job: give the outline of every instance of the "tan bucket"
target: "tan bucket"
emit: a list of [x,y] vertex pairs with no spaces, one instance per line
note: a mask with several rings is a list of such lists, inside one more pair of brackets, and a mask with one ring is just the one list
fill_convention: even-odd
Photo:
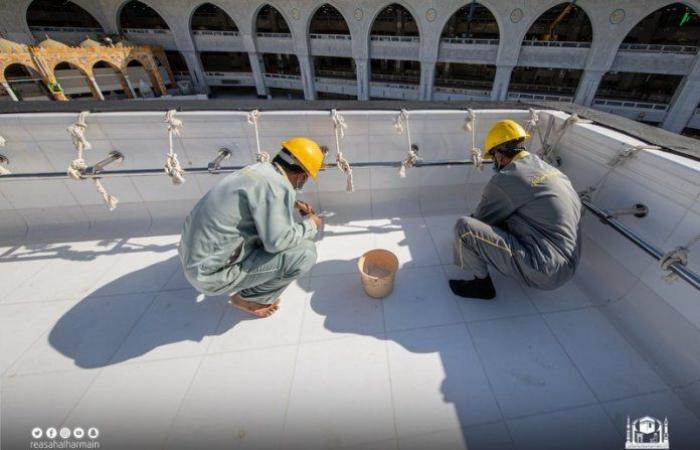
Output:
[[367,252],[359,258],[358,267],[361,273],[363,287],[368,296],[375,298],[383,298],[387,296],[392,292],[394,283],[395,275],[398,268],[398,259],[392,252],[382,249],[375,249]]

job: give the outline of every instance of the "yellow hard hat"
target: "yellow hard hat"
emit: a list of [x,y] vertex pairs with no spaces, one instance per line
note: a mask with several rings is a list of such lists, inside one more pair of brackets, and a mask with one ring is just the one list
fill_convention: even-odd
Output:
[[525,140],[530,138],[530,136],[521,125],[514,121],[506,119],[496,122],[486,136],[485,141],[483,159],[488,160],[493,159],[493,149],[498,146],[510,141],[521,139]]
[[294,137],[281,143],[282,147],[289,151],[296,159],[310,176],[314,179],[316,179],[318,173],[322,166],[324,157],[324,153],[316,142],[310,139],[303,137]]

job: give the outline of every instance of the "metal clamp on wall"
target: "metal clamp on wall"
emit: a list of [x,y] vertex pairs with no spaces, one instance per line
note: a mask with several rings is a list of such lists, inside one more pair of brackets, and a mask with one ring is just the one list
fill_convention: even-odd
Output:
[[209,173],[213,174],[217,174],[220,169],[221,162],[230,158],[232,153],[229,149],[225,148],[219,149],[217,157],[213,161],[209,163],[207,168]]
[[85,168],[83,172],[81,173],[81,177],[94,177],[102,173],[103,169],[110,164],[116,162],[123,162],[125,158],[121,152],[114,150],[109,153],[108,157],[98,162],[92,166]]

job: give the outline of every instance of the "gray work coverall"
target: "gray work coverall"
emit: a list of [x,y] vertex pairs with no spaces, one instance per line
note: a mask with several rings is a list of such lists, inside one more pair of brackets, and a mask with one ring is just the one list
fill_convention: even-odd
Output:
[[471,217],[463,217],[458,220],[454,229],[455,235],[454,256],[456,264],[480,278],[488,276],[487,263],[506,276],[513,277],[528,286],[546,290],[558,288],[573,276],[580,258],[581,236],[580,229],[581,203],[568,178],[558,170],[534,155],[522,150],[511,162],[494,175],[485,188],[479,205]]
[[185,220],[178,250],[187,280],[199,291],[208,295],[237,292],[246,300],[264,304],[272,304],[290,283],[311,268],[316,260],[316,250],[313,239],[317,232],[314,222],[309,218],[297,223],[293,216],[296,193],[281,167],[270,163],[259,163],[247,167],[227,176],[219,182],[198,202]]

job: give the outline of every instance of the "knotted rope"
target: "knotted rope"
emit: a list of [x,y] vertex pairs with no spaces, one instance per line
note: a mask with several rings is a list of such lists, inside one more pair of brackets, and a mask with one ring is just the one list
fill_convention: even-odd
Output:
[[551,144],[544,142],[542,148],[540,156],[546,161],[551,164],[558,166],[560,165],[559,144],[565,133],[572,125],[579,123],[591,123],[591,121],[586,119],[580,118],[576,113],[567,118],[557,132],[556,136]]
[[173,136],[179,136],[183,127],[183,122],[179,119],[175,118],[176,110],[169,110],[165,116],[165,121],[168,125],[168,136],[169,148],[164,170],[166,174],[170,177],[173,184],[177,185],[186,182],[184,177],[185,171],[181,166],[173,147]]
[[[2,165],[2,161],[0,161],[0,176],[4,175],[8,175],[11,174],[11,171]],[[4,147],[6,144],[4,137],[0,135],[0,147]]]
[[638,153],[642,150],[647,149],[660,150],[661,148],[657,146],[644,144],[632,146],[627,147],[622,150],[614,157],[608,162],[608,165],[613,168],[618,166],[628,160],[634,157]]
[[346,175],[346,189],[349,193],[354,191],[354,183],[352,169],[350,164],[344,157],[341,150],[340,141],[344,136],[345,130],[348,125],[344,122],[344,118],[338,113],[336,109],[331,109],[331,116],[334,126],[336,145],[336,165],[339,170]]
[[411,140],[409,116],[408,110],[402,109],[399,115],[395,120],[394,127],[398,134],[403,134],[404,130],[405,130],[407,138],[408,150],[408,156],[400,163],[399,174],[401,178],[406,178],[406,169],[414,166],[417,162],[421,160],[417,153],[417,147],[415,150]]
[[[83,180],[83,173],[88,168],[83,156],[84,151],[92,148],[91,144],[86,140],[85,133],[87,129],[86,118],[89,113],[88,111],[84,111],[79,114],[78,119],[75,123],[67,128],[77,152],[77,158],[71,162],[67,170],[67,174],[74,180]],[[98,192],[99,192],[110,211],[114,210],[118,203],[118,199],[108,193],[98,178],[92,178]]]
[[483,170],[483,163],[482,150],[476,146],[476,113],[470,108],[468,111],[467,118],[465,119],[465,123],[463,127],[466,131],[471,132],[471,139],[472,139],[470,152],[473,165],[475,169],[480,171]]
[[259,111],[256,109],[250,112],[247,116],[247,122],[254,126],[256,143],[256,162],[267,162],[271,159],[269,153],[261,151],[259,132],[258,121],[260,116]]
[[[539,139],[542,148],[544,148],[544,140],[542,136],[541,130],[539,126],[540,117],[539,116],[539,112],[533,109],[534,108],[529,108],[529,118],[526,123],[525,129],[527,133],[531,136],[536,133]],[[532,139],[531,142],[530,146],[532,146]]]
[[690,249],[693,245],[700,241],[700,234],[691,239],[686,245],[679,246],[663,255],[659,261],[659,265],[662,270],[666,272],[664,279],[668,284],[678,280],[678,275],[672,271],[670,266],[676,263],[685,266],[687,266]]

